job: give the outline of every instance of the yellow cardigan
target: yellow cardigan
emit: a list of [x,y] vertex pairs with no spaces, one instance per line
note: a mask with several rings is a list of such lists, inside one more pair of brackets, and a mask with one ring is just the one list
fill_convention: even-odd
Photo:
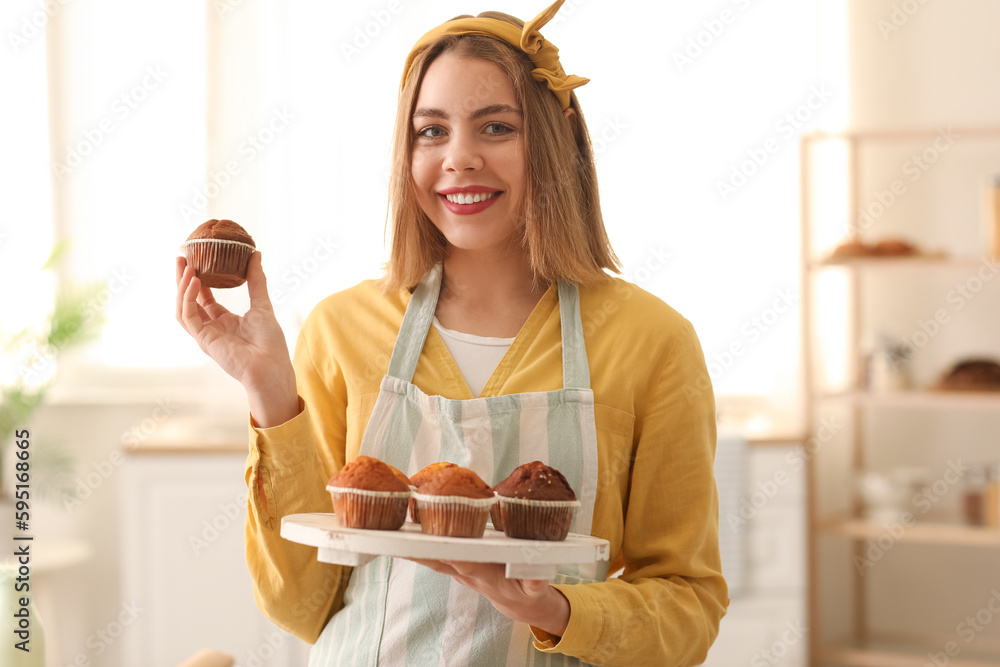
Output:
[[[612,571],[624,570],[606,582],[558,587],[572,606],[569,624],[561,639],[533,628],[539,650],[568,654],[592,664],[643,665],[694,665],[703,662],[728,606],[728,590],[721,573],[718,543],[718,502],[712,467],[716,440],[714,399],[700,345],[690,323],[658,298],[614,277],[596,286],[580,289],[581,313],[594,393],[598,444],[598,483],[592,533],[611,542]],[[305,321],[293,356],[302,413],[284,424],[263,430],[252,424],[246,476],[249,491],[245,551],[259,608],[276,624],[308,642],[315,642],[331,615],[340,607],[351,568],[319,563],[315,548],[288,542],[279,536],[280,517],[291,513],[333,511],[325,483],[347,461],[357,456],[410,294],[382,294],[373,280],[324,298]],[[557,291],[553,285],[542,297],[484,390],[482,396],[554,390],[562,386],[560,328]],[[412,381],[426,393],[456,399],[473,398],[437,330],[431,327]],[[258,494],[258,478],[267,502]]]

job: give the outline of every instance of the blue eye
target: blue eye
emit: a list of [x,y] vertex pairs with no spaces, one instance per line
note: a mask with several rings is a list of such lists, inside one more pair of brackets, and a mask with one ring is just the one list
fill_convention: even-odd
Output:
[[432,125],[425,128],[421,130],[417,131],[416,136],[421,137],[434,138],[439,137],[444,135],[444,130],[439,126]]

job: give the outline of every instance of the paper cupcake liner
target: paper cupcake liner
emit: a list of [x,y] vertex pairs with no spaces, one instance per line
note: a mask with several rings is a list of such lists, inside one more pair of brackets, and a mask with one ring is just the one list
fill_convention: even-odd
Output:
[[[411,495],[408,506],[409,516],[411,521],[418,524],[420,523],[419,512],[415,498]],[[414,495],[417,491],[417,487],[411,485],[411,490]]]
[[413,493],[415,499],[422,532],[432,535],[475,538],[482,537],[491,508],[496,502],[495,496],[487,498],[472,498],[457,496],[441,496]]
[[326,486],[331,495],[335,513],[342,526],[375,530],[398,530],[405,523],[407,507],[411,492],[389,492]]
[[227,288],[239,286],[245,282],[247,269],[250,258],[256,247],[239,241],[220,239],[189,239],[181,247],[187,258],[188,264],[193,266],[203,286],[215,288]]
[[508,537],[523,539],[550,541],[561,541],[566,539],[573,521],[576,509],[580,506],[580,501],[551,501],[511,498],[499,496],[495,515],[499,516],[499,526],[494,518],[494,526]]

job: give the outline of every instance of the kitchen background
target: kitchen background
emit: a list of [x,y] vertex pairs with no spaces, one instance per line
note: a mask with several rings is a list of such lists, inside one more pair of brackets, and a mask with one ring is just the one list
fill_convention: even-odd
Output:
[[[992,394],[923,392],[961,359],[1000,357],[997,265],[991,263],[992,179],[1000,170],[1000,6],[987,0],[744,0],[646,5],[569,0],[544,32],[559,46],[567,70],[593,79],[578,92],[593,136],[609,233],[630,279],[665,299],[692,320],[701,338],[719,402],[720,535],[733,601],[707,665],[1000,665],[1000,577],[996,568],[1000,531],[968,524],[965,500],[992,499],[975,466],[1000,460],[996,439],[1000,403]],[[209,217],[232,218],[250,230],[262,251],[276,309],[291,342],[304,315],[323,295],[377,274],[383,255],[387,158],[400,66],[410,46],[426,29],[456,14],[498,9],[529,19],[544,6],[523,0],[480,3],[380,0],[341,4],[216,0],[161,3],[114,0],[16,0],[0,9],[5,159],[0,164],[6,210],[0,218],[4,409],[40,397],[39,407],[13,424],[31,431],[33,582],[50,665],[173,666],[205,646],[227,651],[243,666],[304,664],[306,648],[265,621],[254,605],[242,558],[246,410],[240,387],[209,364],[174,320],[173,256],[192,228]],[[897,238],[913,244],[920,257],[827,261],[852,232],[868,243]],[[13,436],[4,449],[4,487],[13,485]],[[236,310],[247,306],[238,289],[219,298]]]

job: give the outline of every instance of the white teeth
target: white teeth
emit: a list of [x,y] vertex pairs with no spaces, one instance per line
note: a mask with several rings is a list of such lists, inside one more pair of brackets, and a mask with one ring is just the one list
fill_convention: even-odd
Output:
[[494,197],[500,193],[498,192],[493,192],[491,193],[477,193],[473,194],[469,193],[449,194],[445,195],[448,201],[458,204],[469,204],[481,202]]

